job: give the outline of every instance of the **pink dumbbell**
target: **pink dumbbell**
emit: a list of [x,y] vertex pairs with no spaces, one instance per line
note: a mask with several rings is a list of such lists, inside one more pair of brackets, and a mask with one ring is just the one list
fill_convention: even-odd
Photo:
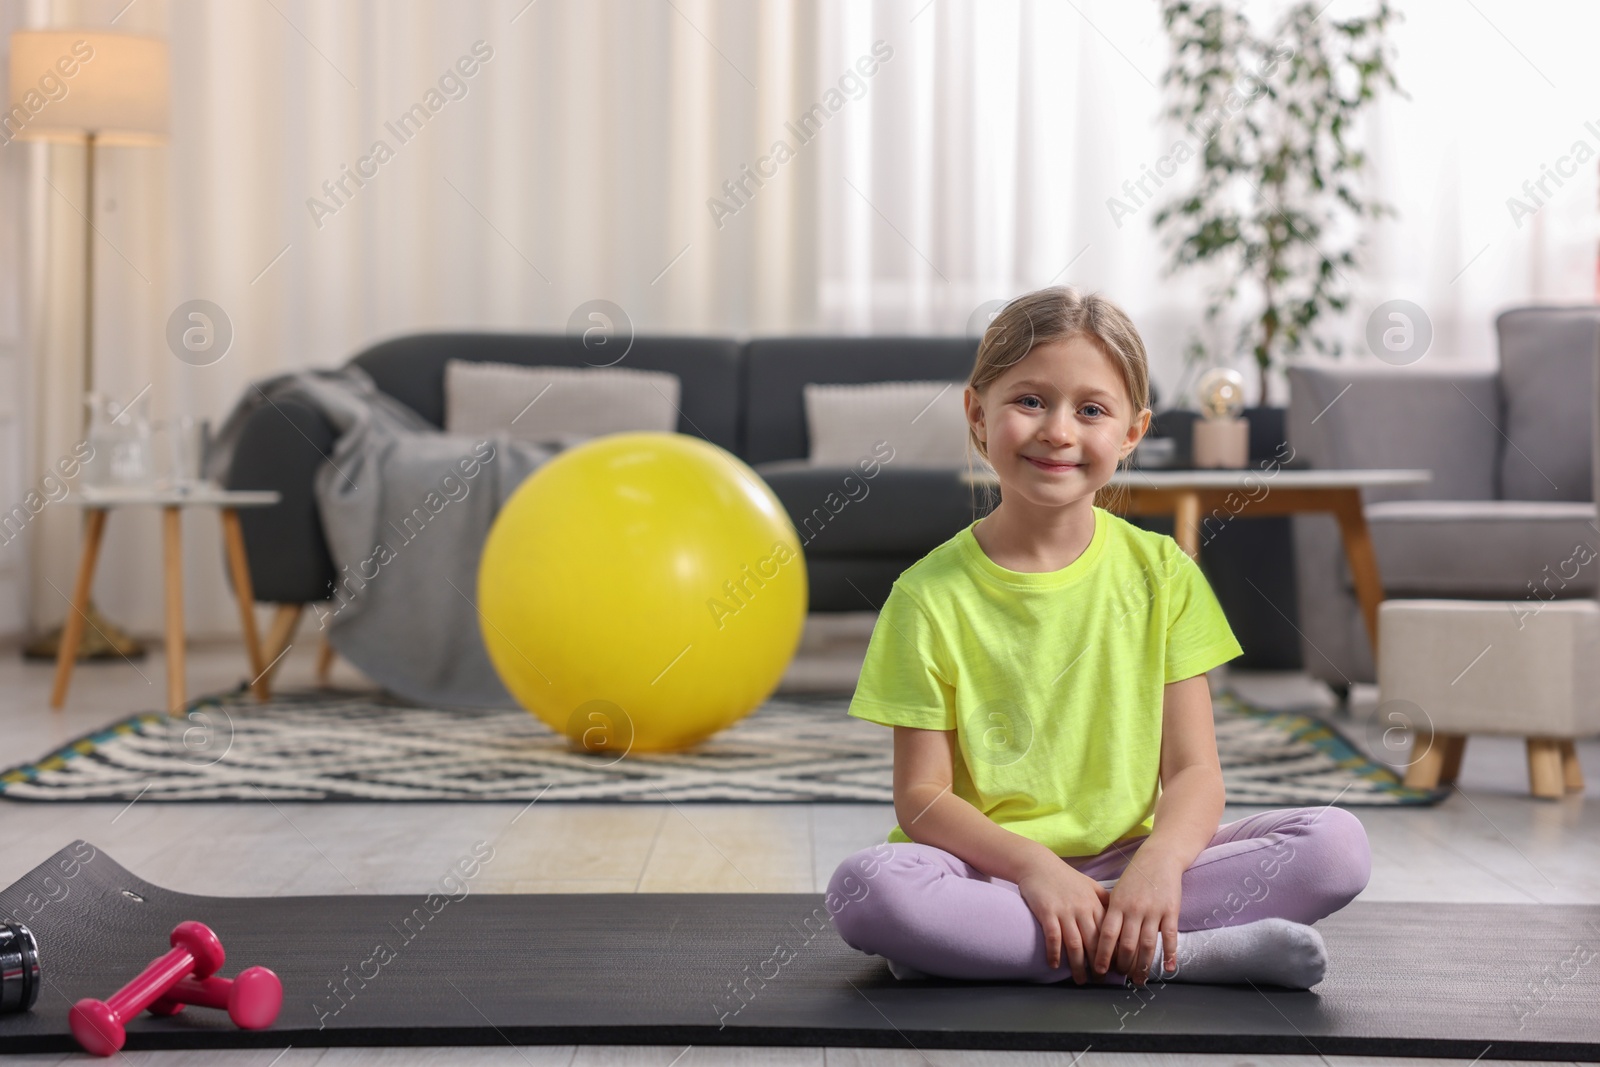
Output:
[[223,947],[214,933],[201,922],[187,921],[178,925],[170,935],[171,950],[154,961],[141,973],[105,1001],[87,998],[78,1001],[69,1012],[69,1025],[76,1039],[85,1050],[95,1055],[111,1056],[124,1045],[126,1022],[158,1000],[180,981],[192,975],[196,979],[207,979],[221,967],[225,959]]
[[182,978],[148,1009],[154,1014],[168,1016],[175,1014],[188,1005],[226,1010],[231,1021],[242,1029],[264,1029],[274,1022],[281,1007],[283,996],[281,982],[271,969],[257,966],[246,969],[233,979],[214,976],[201,979]]

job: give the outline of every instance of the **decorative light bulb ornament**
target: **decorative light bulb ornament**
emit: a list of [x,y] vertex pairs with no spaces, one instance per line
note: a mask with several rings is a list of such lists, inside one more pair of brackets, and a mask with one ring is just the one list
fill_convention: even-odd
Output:
[[1243,468],[1249,464],[1249,427],[1247,421],[1239,417],[1244,405],[1244,380],[1240,373],[1230,368],[1213,368],[1201,376],[1195,389],[1203,417],[1193,423],[1193,463],[1196,468]]

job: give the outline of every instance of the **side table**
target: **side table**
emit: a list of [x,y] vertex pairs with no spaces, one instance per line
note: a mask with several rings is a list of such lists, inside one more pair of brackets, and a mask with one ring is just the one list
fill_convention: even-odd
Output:
[[281,494],[272,490],[226,490],[214,485],[204,484],[190,488],[119,487],[84,487],[64,501],[87,509],[85,538],[70,611],[67,616],[58,653],[51,708],[63,707],[82,637],[97,558],[109,511],[119,506],[152,505],[162,508],[165,585],[165,631],[169,714],[181,714],[186,704],[185,663],[186,635],[183,612],[181,514],[184,507],[215,507],[219,509],[231,577],[240,609],[244,641],[253,677],[259,678],[265,671],[253,613],[254,600],[245,550],[237,513],[238,508],[277,505]]

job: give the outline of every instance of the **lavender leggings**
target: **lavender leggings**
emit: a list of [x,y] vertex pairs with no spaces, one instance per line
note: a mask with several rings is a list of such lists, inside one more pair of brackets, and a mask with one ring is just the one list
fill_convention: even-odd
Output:
[[[933,975],[962,979],[1014,979],[1048,983],[1072,979],[1064,947],[1060,968],[1048,967],[1044,932],[1014,882],[987,875],[944,849],[924,844],[884,842],[851,854],[833,874],[825,900],[842,940],[859,951],[882,956]],[[1179,932],[1239,925],[1274,916],[1309,925],[1344,906],[1360,893],[1370,879],[1370,849],[1362,822],[1348,810],[1329,806],[1274,809],[1222,825],[1182,875]],[[1109,888],[1124,871],[1139,842],[1114,846],[1095,856],[1063,858],[1070,865]],[[1110,969],[1104,979],[1121,984],[1126,976]]]

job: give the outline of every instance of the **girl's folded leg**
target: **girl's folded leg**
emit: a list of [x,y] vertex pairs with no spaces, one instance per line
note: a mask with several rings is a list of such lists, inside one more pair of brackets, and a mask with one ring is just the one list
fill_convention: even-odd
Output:
[[[894,960],[903,974],[917,971],[946,978],[1030,980],[1040,982],[1072,981],[1064,945],[1061,967],[1049,968],[1043,931],[1014,882],[987,876],[953,854],[932,846],[913,843],[883,843],[849,856],[832,875],[825,900],[841,938],[853,948]],[[1097,981],[1122,984],[1125,976],[1112,971]]]
[[1371,852],[1363,825],[1354,813],[1331,806],[1274,809],[1223,825],[1184,874],[1184,900],[1179,930],[1239,925],[1275,917],[1309,925],[1344,907],[1366,887],[1371,873]]
[[[895,960],[904,974],[914,971],[951,978],[1071,981],[1064,948],[1061,967],[1049,968],[1043,931],[1013,882],[990,877],[943,849],[912,843],[882,843],[854,854],[841,864],[830,883],[827,904],[841,937],[854,948]],[[1179,934],[1278,919],[1306,926],[1344,906],[1364,888],[1370,875],[1370,849],[1360,820],[1346,809],[1327,806],[1275,809],[1222,825],[1183,875]],[[1207,953],[1219,975],[1247,973],[1251,951],[1273,956],[1259,980],[1300,987],[1320,979],[1325,958],[1315,932],[1268,924],[1244,936],[1214,940]],[[1123,876],[1139,842],[1066,862],[1110,888]],[[1204,978],[1197,954],[1190,969],[1197,980],[1234,981],[1235,977]],[[1095,981],[1122,984],[1125,976],[1113,970]],[[1186,954],[1179,936],[1180,974]],[[1160,977],[1159,959],[1150,976]]]
[[[1199,982],[1264,982],[1294,988],[1309,988],[1322,980],[1327,963],[1326,948],[1313,923],[1349,903],[1366,886],[1371,870],[1370,848],[1361,821],[1346,809],[1325,806],[1274,809],[1222,825],[1183,875],[1176,975],[1161,974],[1158,962],[1150,977]],[[1069,859],[1074,867],[1093,877],[1137,877],[1125,871],[1140,842],[1132,842],[1094,856]]]
[[[1359,818],[1345,808],[1324,806],[1274,809],[1221,825],[1183,874],[1179,932],[1243,924],[1274,917],[1308,925],[1345,906],[1363,890],[1370,878],[1371,858],[1367,836]],[[1067,860],[1081,872],[1098,879],[1121,878],[1141,842],[1137,841],[1110,848],[1094,857],[1078,857]]]

